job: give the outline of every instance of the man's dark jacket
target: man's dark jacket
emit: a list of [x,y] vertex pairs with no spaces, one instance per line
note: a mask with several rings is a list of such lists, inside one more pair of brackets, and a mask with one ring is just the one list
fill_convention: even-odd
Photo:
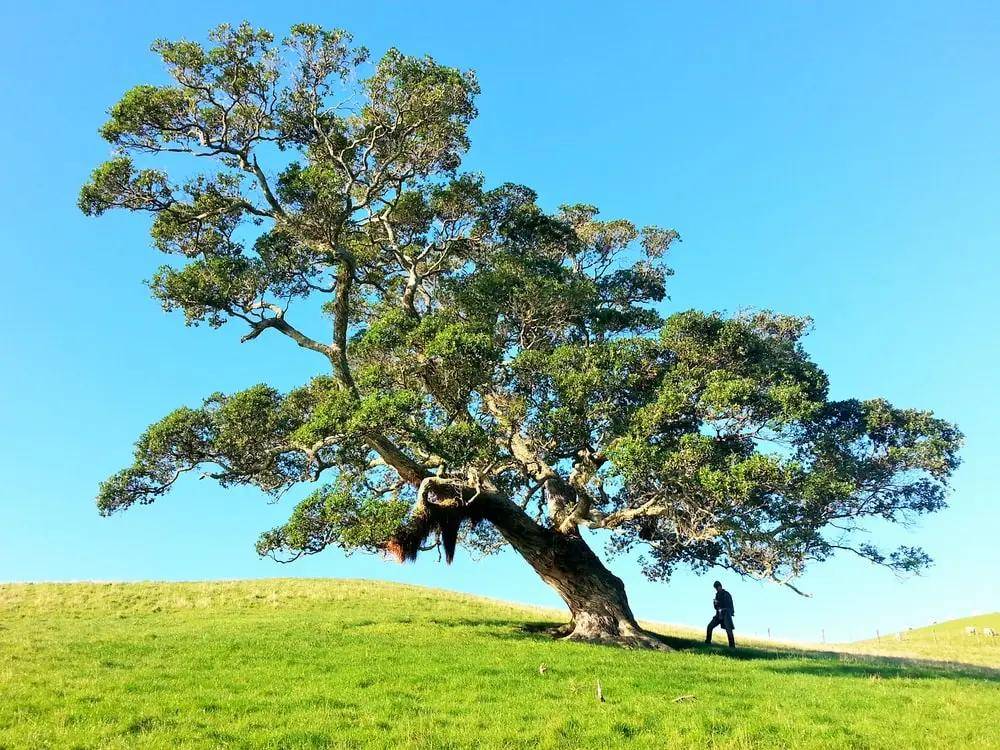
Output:
[[735,614],[733,600],[731,594],[723,588],[716,593],[713,604],[717,612],[723,612],[727,614],[731,617]]

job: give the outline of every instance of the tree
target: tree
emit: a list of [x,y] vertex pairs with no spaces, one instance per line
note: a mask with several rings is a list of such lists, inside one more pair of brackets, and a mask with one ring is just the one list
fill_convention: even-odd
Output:
[[[591,550],[587,529],[609,531],[611,553],[641,548],[644,574],[666,580],[678,563],[789,583],[809,564],[844,549],[896,570],[917,570],[930,560],[916,547],[888,553],[855,539],[864,518],[904,521],[943,508],[948,479],[958,463],[959,431],[928,412],[895,408],[883,400],[830,400],[827,379],[801,347],[809,320],[766,312],[728,316],[689,311],[662,318],[654,306],[665,297],[665,254],[679,236],[671,230],[600,218],[595,206],[571,205],[547,213],[529,188],[508,183],[488,190],[480,176],[459,172],[478,87],[474,75],[392,49],[373,64],[346,32],[298,24],[280,46],[268,32],[245,25],[215,28],[209,46],[187,41],[154,43],[172,79],[168,86],[137,85],[113,107],[101,133],[116,151],[81,190],[80,207],[91,216],[116,208],[151,213],[153,245],[178,260],[156,271],[148,285],[165,310],[182,312],[188,325],[243,325],[242,343],[276,334],[317,355],[318,375],[285,394],[263,383],[233,394],[212,393],[200,406],[179,408],[148,428],[136,444],[134,463],[101,484],[97,505],[103,515],[157,499],[185,473],[200,469],[223,485],[252,485],[276,497],[305,481],[318,486],[295,507],[287,523],[260,536],[258,553],[288,560],[333,546],[391,554],[404,561],[437,546],[451,562],[458,543],[489,553],[509,544],[563,597],[572,615],[566,636],[659,647],[636,623],[622,583]],[[332,334],[312,336],[291,320],[292,307],[309,315],[307,300],[322,301]],[[208,171],[187,173],[179,156],[194,156]]]

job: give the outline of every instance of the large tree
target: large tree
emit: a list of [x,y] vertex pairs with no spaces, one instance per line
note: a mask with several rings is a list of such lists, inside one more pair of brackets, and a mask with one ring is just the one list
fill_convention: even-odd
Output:
[[[260,536],[258,553],[287,560],[335,546],[388,553],[403,561],[436,546],[450,562],[459,543],[490,553],[510,545],[563,597],[572,615],[567,637],[659,646],[636,623],[622,583],[590,548],[591,530],[607,531],[610,553],[640,549],[644,574],[666,580],[678,563],[789,583],[809,564],[844,549],[897,570],[914,570],[929,562],[922,550],[907,547],[888,553],[856,538],[864,518],[900,521],[941,509],[961,438],[956,428],[924,411],[895,408],[884,400],[830,400],[827,379],[800,345],[809,320],[766,312],[733,316],[691,311],[660,317],[673,230],[599,218],[593,205],[569,205],[547,212],[527,187],[508,183],[488,190],[479,176],[459,171],[478,88],[474,74],[391,49],[376,62],[343,31],[299,24],[280,45],[270,33],[245,25],[215,28],[209,43],[157,41],[152,48],[166,63],[169,85],[137,85],[112,107],[101,133],[115,151],[81,190],[80,207],[89,215],[117,208],[151,213],[153,245],[176,260],[153,273],[149,288],[165,309],[181,311],[188,325],[243,326],[241,342],[279,335],[316,355],[317,376],[285,394],[265,384],[178,409],[148,428],[137,442],[133,464],[102,483],[97,504],[103,515],[155,500],[194,469],[228,485],[252,485],[275,497],[304,482],[317,482],[282,525]],[[304,330],[323,318],[306,300],[320,301],[331,332]]]

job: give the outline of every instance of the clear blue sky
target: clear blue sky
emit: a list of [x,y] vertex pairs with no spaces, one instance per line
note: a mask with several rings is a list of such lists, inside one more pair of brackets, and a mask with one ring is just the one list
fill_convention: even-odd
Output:
[[[685,239],[673,256],[676,273],[667,310],[766,307],[816,318],[808,349],[830,374],[835,396],[886,397],[899,405],[931,408],[960,425],[968,438],[950,509],[910,529],[876,533],[929,548],[938,564],[922,578],[901,582],[888,573],[848,559],[817,567],[801,582],[811,600],[777,587],[726,579],[735,596],[740,630],[805,639],[853,639],[960,615],[1000,610],[997,480],[1000,414],[996,392],[1000,345],[1000,11],[995,2],[542,3],[327,2],[139,5],[132,3],[8,3],[0,13],[2,224],[0,232],[0,580],[233,578],[283,575],[381,577],[545,604],[558,600],[511,554],[476,563],[463,554],[450,569],[428,558],[408,567],[330,552],[287,567],[256,559],[252,545],[259,531],[280,522],[293,499],[274,506],[252,491],[228,491],[192,478],[156,504],[110,519],[99,519],[92,501],[98,481],[129,460],[132,442],[145,426],[179,404],[197,404],[205,394],[266,381],[288,388],[309,377],[312,358],[267,336],[241,347],[236,329],[189,329],[157,308],[141,283],[162,260],[149,246],[144,218],[120,216],[88,221],[74,208],[78,187],[109,149],[95,134],[109,106],[132,84],[161,82],[163,74],[146,47],[155,36],[200,38],[211,25],[245,18],[280,33],[299,20],[346,27],[377,54],[390,45],[478,71],[483,91],[468,164],[493,182],[518,181],[535,187],[546,205],[588,201],[611,215],[676,227]],[[646,583],[627,559],[612,562],[629,585],[634,608],[642,618],[700,624],[709,618],[712,578],[681,572],[670,585]]]

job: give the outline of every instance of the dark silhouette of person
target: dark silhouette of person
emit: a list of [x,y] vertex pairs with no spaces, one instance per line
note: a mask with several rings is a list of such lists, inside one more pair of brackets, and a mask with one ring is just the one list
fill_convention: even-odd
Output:
[[707,626],[706,637],[706,643],[711,645],[713,631],[716,626],[721,626],[726,632],[730,649],[735,647],[733,616],[735,613],[733,599],[730,593],[723,588],[722,583],[716,580],[713,585],[716,591],[713,603],[715,615]]

